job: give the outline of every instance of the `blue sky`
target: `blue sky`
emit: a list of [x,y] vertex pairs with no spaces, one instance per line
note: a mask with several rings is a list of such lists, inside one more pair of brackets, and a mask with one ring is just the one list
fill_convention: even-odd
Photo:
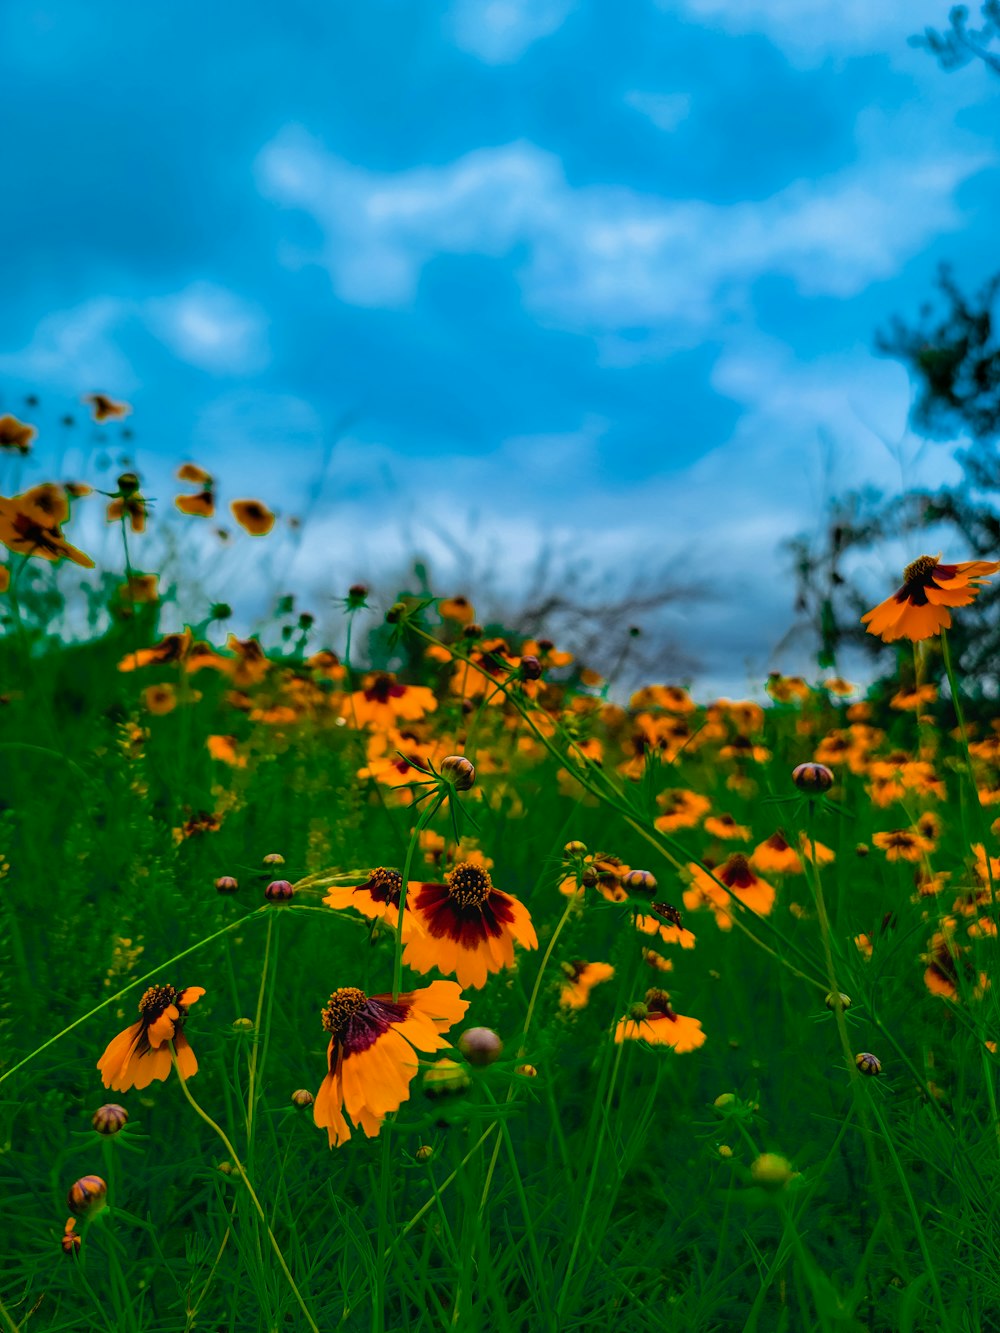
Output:
[[[776,548],[782,538],[817,523],[829,491],[867,481],[889,488],[953,475],[950,444],[924,446],[906,433],[910,389],[902,369],[871,354],[872,332],[894,312],[914,313],[943,258],[970,284],[984,279],[996,254],[1000,81],[977,65],[948,76],[905,39],[925,24],[946,22],[947,0],[875,5],[861,0],[629,0],[629,4],[560,0],[170,5],[7,0],[0,12],[3,57],[0,390],[6,408],[30,390],[43,395],[38,474],[60,454],[54,421],[80,393],[99,387],[134,403],[137,461],[162,496],[170,496],[169,466],[189,457],[217,472],[224,493],[256,494],[291,512],[324,474],[310,534],[281,570],[315,601],[420,549],[457,585],[465,575],[453,545],[471,541],[500,583],[515,584],[546,542],[626,578],[634,568],[692,571],[723,590],[713,603],[673,611],[664,628],[705,665],[706,684],[735,690],[776,663],[770,653],[789,623],[792,590]],[[873,592],[892,582],[898,551],[871,560]]]

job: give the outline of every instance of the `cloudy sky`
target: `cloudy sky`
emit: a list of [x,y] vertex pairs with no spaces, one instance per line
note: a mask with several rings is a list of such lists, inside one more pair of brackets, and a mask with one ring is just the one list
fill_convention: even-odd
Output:
[[[34,478],[93,459],[66,447],[55,423],[84,391],[100,388],[132,402],[139,469],[169,498],[169,466],[189,457],[218,473],[222,494],[256,494],[288,512],[308,510],[308,536],[280,570],[317,602],[419,550],[461,591],[464,546],[487,553],[494,576],[516,582],[546,544],[619,576],[664,567],[716,589],[716,597],[672,610],[664,628],[703,664],[706,685],[738,690],[773,666],[804,665],[772,656],[791,618],[792,585],[777,548],[782,538],[818,524],[830,493],[866,481],[888,488],[953,476],[950,446],[924,444],[906,432],[910,389],[903,369],[872,354],[872,333],[894,313],[915,314],[942,259],[973,286],[991,272],[999,198],[1000,80],[978,65],[947,76],[907,36],[946,19],[948,0],[628,0],[389,0],[149,5],[6,0],[0,11],[3,80],[0,405],[17,410],[28,391],[43,397]],[[871,559],[871,587],[881,598],[895,577],[898,552]]]

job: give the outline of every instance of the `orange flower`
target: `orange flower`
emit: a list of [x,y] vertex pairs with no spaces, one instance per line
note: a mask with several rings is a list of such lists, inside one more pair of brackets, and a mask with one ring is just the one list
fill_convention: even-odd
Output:
[[923,555],[906,567],[900,589],[861,618],[861,623],[866,624],[868,633],[879,636],[886,643],[902,638],[917,641],[933,636],[952,625],[949,608],[970,605],[980,590],[984,579],[1000,570],[1000,562],[972,561],[951,565],[939,564],[940,556]]
[[[378,866],[371,871],[367,880],[360,885],[330,886],[323,900],[326,905],[337,910],[353,908],[369,919],[382,919],[395,930],[398,923],[399,904],[402,886],[402,877],[396,870]],[[412,911],[412,895],[408,887],[407,903],[404,909],[403,935],[404,941],[415,931],[423,930]]]
[[94,421],[103,422],[110,419],[120,419],[128,415],[132,412],[131,406],[124,402],[118,402],[101,393],[91,393],[83,396],[82,401],[91,404]]
[[456,597],[443,599],[438,604],[438,612],[442,618],[464,625],[472,623],[476,617],[472,604],[463,596]]
[[143,702],[147,711],[155,715],[164,715],[169,713],[177,707],[177,699],[174,687],[168,683],[147,686],[142,693]]
[[213,477],[203,469],[193,463],[184,463],[177,469],[176,476],[178,480],[195,484],[207,489],[213,485]]
[[755,848],[750,858],[753,865],[762,871],[780,874],[797,874],[802,873],[803,868],[800,856],[787,842],[780,829]]
[[50,561],[57,561],[65,558],[85,568],[93,568],[94,560],[67,542],[61,531],[61,525],[69,515],[69,507],[65,492],[61,487],[45,484],[8,499],[0,496],[0,541],[12,551],[27,557],[37,556]]
[[148,510],[146,499],[137,492],[126,496],[120,495],[112,498],[107,507],[106,514],[107,522],[112,523],[127,518],[132,532],[139,534],[145,531]]
[[169,634],[150,648],[133,651],[119,662],[118,671],[129,672],[150,665],[158,665],[183,661],[189,654],[192,644],[192,636],[189,628],[182,632]]
[[118,586],[118,597],[124,603],[138,604],[143,603],[151,603],[158,600],[158,575],[133,573],[126,582]]
[[314,1122],[327,1130],[330,1148],[349,1141],[352,1132],[344,1113],[370,1138],[379,1135],[383,1118],[409,1098],[409,1086],[418,1068],[417,1051],[432,1052],[449,1046],[441,1035],[463,1017],[468,1007],[455,983],[439,980],[422,989],[400,995],[395,1001],[391,995],[368,996],[358,988],[346,987],[333,992],[322,1012],[323,1028],[331,1035],[327,1055],[328,1071],[314,1101]]
[[748,840],[751,836],[751,828],[740,825],[731,814],[725,813],[718,816],[711,816],[705,819],[704,824],[705,831],[724,840]]
[[877,832],[873,834],[872,841],[874,845],[885,852],[888,861],[904,860],[914,862],[919,861],[923,855],[933,850],[934,846],[931,840],[912,830],[901,829],[887,832]]
[[237,749],[238,741],[237,737],[230,735],[215,734],[207,736],[206,745],[209,753],[214,760],[224,763],[232,767],[243,768],[247,767],[248,760],[246,755],[240,754]]
[[715,878],[692,862],[687,868],[692,876],[692,887],[683,894],[685,907],[690,911],[702,905],[710,907],[721,930],[729,930],[731,926],[730,895],[723,886],[727,887],[738,901],[758,915],[768,915],[772,910],[776,895],[773,887],[755,874],[746,856],[741,853],[734,853],[714,872]]
[[688,1053],[701,1047],[707,1039],[699,1020],[677,1014],[669,1003],[669,993],[658,989],[650,989],[646,994],[644,1003],[632,1006],[627,1017],[617,1023],[614,1042],[619,1043],[625,1040],[640,1040],[652,1044],[667,1044],[678,1053]]
[[606,963],[591,963],[584,960],[576,960],[561,965],[566,980],[561,989],[560,1004],[565,1007],[578,1009],[587,1005],[591,988],[614,977],[614,967]]
[[139,1002],[140,1020],[113,1038],[97,1064],[105,1087],[121,1092],[134,1088],[142,1090],[155,1080],[165,1080],[170,1072],[172,1061],[169,1043],[173,1042],[181,1075],[185,1080],[194,1075],[198,1068],[197,1060],[182,1030],[189,1008],[206,993],[202,987],[188,987],[180,991],[169,985],[149,987]]
[[37,433],[36,428],[19,420],[11,414],[0,417],[0,449],[14,450],[25,456],[29,452],[32,441]]
[[179,511],[189,516],[212,517],[215,511],[214,493],[210,488],[197,493],[189,495],[182,495],[175,497],[175,504]]
[[688,691],[678,686],[655,685],[646,687],[632,695],[629,706],[634,712],[656,708],[671,712],[688,713],[694,710],[696,706],[690,697]]
[[273,528],[276,516],[263,502],[249,499],[231,501],[230,509],[237,523],[253,536],[267,535]]
[[939,692],[935,683],[900,689],[890,700],[890,707],[902,711],[917,711],[926,703],[931,703],[935,701]]
[[488,871],[467,861],[459,864],[446,877],[446,883],[421,883],[416,889],[413,911],[424,932],[409,939],[402,960],[418,972],[425,973],[432,968],[456,976],[461,987],[483,988],[489,974],[514,965],[514,942],[528,948],[537,948],[537,939],[528,911],[518,899],[495,888]]
[[838,677],[834,677],[823,681],[824,687],[831,693],[843,697],[847,697],[856,690],[857,686],[843,678]]
[[657,795],[657,804],[666,812],[655,820],[655,827],[662,832],[672,832],[679,829],[695,827],[712,806],[709,799],[696,792],[682,789],[670,789]]
[[381,730],[393,728],[397,719],[418,720],[438,707],[437,700],[430,688],[402,684],[389,672],[375,672],[365,678],[362,689],[354,692],[344,706],[344,716],[357,722],[358,727],[369,725]]

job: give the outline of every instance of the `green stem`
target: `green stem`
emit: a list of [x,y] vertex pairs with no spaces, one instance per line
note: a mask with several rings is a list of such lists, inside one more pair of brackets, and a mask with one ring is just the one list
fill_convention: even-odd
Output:
[[0,1076],[0,1085],[42,1053],[78,1027],[141,985],[153,979],[201,948],[231,931],[244,926],[249,921],[259,917],[270,909],[265,905],[249,915],[238,919],[171,958],[153,970],[128,984],[37,1047],[14,1066]]
[[319,1329],[312,1317],[290,1271],[251,1182],[230,1140],[221,1127],[195,1100],[188,1087],[188,1082],[182,1074],[177,1059],[174,1043],[170,1040],[169,1045],[172,1059],[184,1096],[195,1112],[220,1138],[247,1191],[265,1229],[280,1266],[312,1332],[319,1333]]

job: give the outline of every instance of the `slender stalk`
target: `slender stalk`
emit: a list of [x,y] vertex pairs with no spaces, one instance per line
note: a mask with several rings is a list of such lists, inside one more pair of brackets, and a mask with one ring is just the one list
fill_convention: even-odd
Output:
[[174,1043],[169,1041],[171,1056],[183,1094],[197,1115],[218,1135],[239,1175],[266,1230],[270,1242],[282,1270],[312,1332],[319,1333],[319,1329],[309,1311],[287,1264],[251,1182],[231,1142],[223,1129],[199,1104],[190,1092],[187,1081],[181,1072],[177,1059]]

